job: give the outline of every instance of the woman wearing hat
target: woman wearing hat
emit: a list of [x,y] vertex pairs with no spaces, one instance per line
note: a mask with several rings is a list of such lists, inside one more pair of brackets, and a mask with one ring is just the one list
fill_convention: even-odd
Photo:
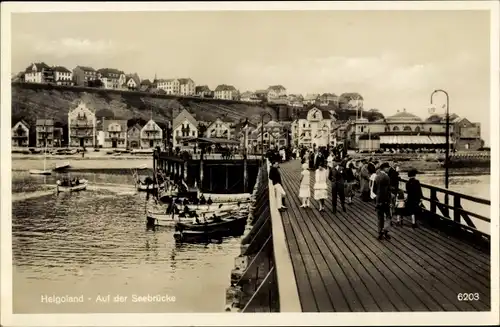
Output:
[[407,198],[406,203],[406,213],[411,217],[412,223],[412,227],[414,228],[418,227],[416,223],[416,217],[420,212],[420,207],[423,195],[421,186],[420,182],[416,178],[417,173],[418,173],[416,169],[410,169],[408,173],[409,180],[406,183]]

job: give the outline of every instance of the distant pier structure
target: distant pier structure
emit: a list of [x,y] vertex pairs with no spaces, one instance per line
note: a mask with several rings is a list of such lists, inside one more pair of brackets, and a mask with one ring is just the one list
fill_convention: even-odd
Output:
[[163,151],[155,150],[153,157],[153,169],[160,169],[173,177],[182,178],[186,184],[190,187],[196,186],[200,191],[208,193],[222,193],[226,194],[245,193],[249,193],[253,189],[261,163],[261,156],[253,155],[248,155],[243,151],[229,151],[230,147],[240,144],[237,141],[205,138],[194,138],[185,142],[187,143],[196,144],[194,153],[185,150],[177,151]]

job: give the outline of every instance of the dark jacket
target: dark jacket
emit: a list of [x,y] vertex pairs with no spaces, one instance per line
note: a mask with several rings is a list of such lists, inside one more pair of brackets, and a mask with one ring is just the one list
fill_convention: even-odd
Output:
[[411,206],[418,205],[422,199],[423,196],[420,182],[416,179],[415,178],[411,178],[407,181],[406,185],[407,197],[407,203]]
[[332,183],[332,187],[336,187],[343,186],[345,183],[345,175],[343,167],[341,167],[338,169],[336,168],[330,169],[329,175],[329,179]]
[[391,167],[389,170],[388,175],[390,179],[390,183],[391,191],[392,193],[397,194],[397,190],[399,189],[399,174],[395,169]]
[[346,168],[345,171],[345,181],[348,182],[352,182],[356,179],[355,178],[352,168]]
[[272,181],[273,185],[280,184],[282,184],[281,177],[281,175],[279,171],[276,167],[271,167],[270,170],[269,175],[269,179]]
[[390,178],[385,172],[381,171],[377,174],[375,181],[374,190],[375,195],[376,193],[376,205],[385,204],[391,203],[390,202],[391,198],[390,189]]

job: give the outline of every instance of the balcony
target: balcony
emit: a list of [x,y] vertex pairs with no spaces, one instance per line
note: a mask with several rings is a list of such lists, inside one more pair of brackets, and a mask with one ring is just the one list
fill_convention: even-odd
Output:
[[75,130],[71,130],[70,137],[84,138],[89,137],[93,137],[93,133],[92,132]]

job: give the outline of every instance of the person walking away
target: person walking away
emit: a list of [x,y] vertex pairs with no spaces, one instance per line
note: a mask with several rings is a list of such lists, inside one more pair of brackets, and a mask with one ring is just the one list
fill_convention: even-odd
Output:
[[378,239],[380,240],[385,239],[389,240],[391,238],[389,234],[389,227],[391,218],[390,213],[390,180],[387,172],[390,166],[388,163],[382,163],[378,174],[375,181],[375,191],[376,195],[375,199],[377,215],[378,219],[378,232],[379,234]]
[[362,200],[366,202],[370,200],[370,193],[369,182],[370,174],[368,170],[368,163],[366,159],[362,159],[362,165],[360,171],[360,186],[361,196]]
[[308,167],[307,163],[302,165],[302,169],[301,176],[302,174],[299,192],[299,196],[302,200],[302,204],[301,207],[304,208],[309,208],[310,206],[310,174],[310,170],[309,172]]
[[402,226],[403,224],[403,216],[405,216],[405,195],[403,190],[402,189],[398,189],[396,197],[393,215],[393,220],[396,226],[397,225]]
[[278,164],[278,160],[274,160],[271,169],[270,167],[269,178],[272,182],[274,187],[277,206],[277,209],[281,211],[281,210],[285,210],[287,209],[283,204],[283,198],[284,198],[286,194],[282,186],[281,174],[280,173],[278,169],[279,165]]
[[315,169],[314,165],[315,157],[315,153],[314,149],[310,151],[309,156],[309,168],[310,170],[314,170]]
[[352,204],[352,199],[354,192],[353,188],[355,180],[352,161],[351,163],[351,161],[347,163],[345,171],[345,189],[346,203],[348,204]]
[[411,217],[412,227],[414,228],[418,227],[416,223],[416,217],[420,212],[420,207],[423,195],[421,186],[420,181],[416,179],[417,171],[416,169],[410,169],[408,173],[409,179],[406,184],[407,197],[406,204],[406,214]]
[[314,196],[315,199],[319,201],[320,206],[319,210],[320,212],[324,211],[324,203],[327,196],[327,176],[328,178],[326,167],[326,162],[323,160],[319,162],[319,166],[315,173]]
[[345,203],[345,179],[343,167],[341,165],[337,165],[330,173],[329,178],[331,182],[332,188],[332,210],[335,215],[337,207],[337,197],[340,199],[341,205],[344,212],[346,212]]
[[375,188],[375,181],[377,177],[377,172],[374,165],[372,164],[371,166],[370,164],[368,165],[368,169],[370,176],[369,181],[369,185],[370,199],[373,200],[376,198]]

